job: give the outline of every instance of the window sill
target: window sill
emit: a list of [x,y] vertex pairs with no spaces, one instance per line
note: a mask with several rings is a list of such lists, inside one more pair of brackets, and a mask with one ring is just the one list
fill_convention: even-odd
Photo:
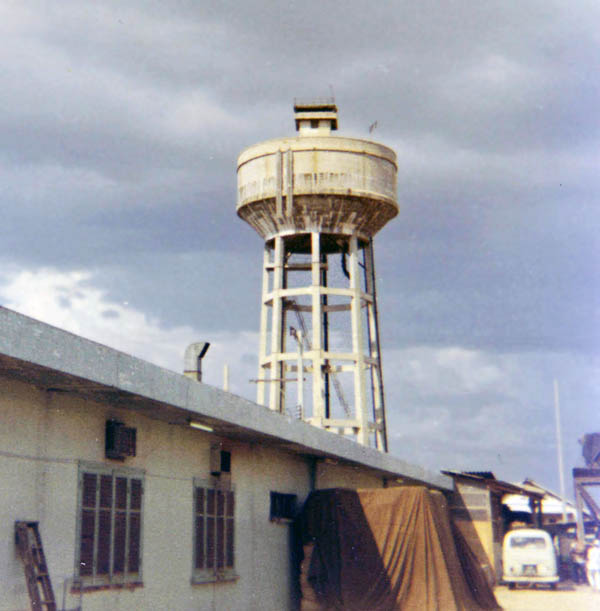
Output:
[[99,584],[87,584],[83,583],[78,585],[74,584],[71,588],[71,594],[87,593],[99,591],[114,590],[121,590],[125,589],[131,591],[140,588],[144,586],[143,582],[129,582],[125,583]]
[[192,576],[191,583],[193,585],[201,585],[211,583],[231,582],[235,581],[239,579],[239,575],[232,572],[225,573],[216,575],[198,575]]

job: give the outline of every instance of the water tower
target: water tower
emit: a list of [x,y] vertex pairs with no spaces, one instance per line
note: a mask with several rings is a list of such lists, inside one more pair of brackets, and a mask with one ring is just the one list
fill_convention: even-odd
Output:
[[387,451],[387,443],[372,237],[399,212],[396,197],[397,167],[395,153],[387,147],[367,140],[338,137],[331,133],[337,129],[337,108],[332,98],[294,102],[296,136],[266,141],[247,148],[238,157],[238,189],[237,214],[257,231],[264,241],[263,284],[262,289],[257,402],[279,412],[294,413],[316,426],[352,437],[361,444]]

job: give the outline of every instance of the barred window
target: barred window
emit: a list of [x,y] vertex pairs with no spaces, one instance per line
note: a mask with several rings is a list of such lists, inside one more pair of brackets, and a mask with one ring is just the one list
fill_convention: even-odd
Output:
[[81,464],[79,475],[79,504],[78,539],[76,573],[82,580],[83,586],[141,582],[141,540],[142,516],[143,472],[129,469],[112,469],[101,466]]
[[235,541],[234,536],[235,502],[234,490],[230,487],[224,488],[205,481],[196,480],[194,486],[194,561],[193,582],[213,581],[231,579],[237,577],[234,571],[235,563]]

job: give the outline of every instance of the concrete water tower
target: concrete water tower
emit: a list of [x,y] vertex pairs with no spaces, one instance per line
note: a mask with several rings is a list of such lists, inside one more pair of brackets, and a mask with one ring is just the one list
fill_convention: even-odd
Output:
[[262,291],[257,402],[279,412],[294,413],[316,426],[353,437],[360,443],[387,451],[387,442],[372,238],[398,211],[396,196],[397,168],[395,154],[391,149],[371,141],[333,136],[332,131],[337,130],[337,108],[332,98],[294,102],[297,136],[266,141],[247,148],[239,155],[237,214],[257,231],[264,240],[263,286]]

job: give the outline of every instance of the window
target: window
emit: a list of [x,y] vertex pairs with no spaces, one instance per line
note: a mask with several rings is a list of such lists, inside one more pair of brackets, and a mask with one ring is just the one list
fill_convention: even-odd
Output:
[[234,528],[235,506],[234,490],[229,486],[224,486],[217,483],[195,480],[194,485],[194,561],[193,582],[202,582],[232,579],[237,577],[234,571],[235,561],[235,549]]
[[111,469],[106,467],[81,464],[79,474],[79,499],[78,544],[76,567],[76,574],[81,578],[83,586],[106,585],[141,582],[141,539],[142,515],[143,472],[130,469]]
[[543,537],[529,536],[513,536],[510,541],[510,546],[513,547],[533,549],[544,549],[546,546],[546,541]]
[[295,518],[297,496],[294,494],[286,494],[271,491],[270,494],[270,520],[282,522],[287,521],[291,521]]

